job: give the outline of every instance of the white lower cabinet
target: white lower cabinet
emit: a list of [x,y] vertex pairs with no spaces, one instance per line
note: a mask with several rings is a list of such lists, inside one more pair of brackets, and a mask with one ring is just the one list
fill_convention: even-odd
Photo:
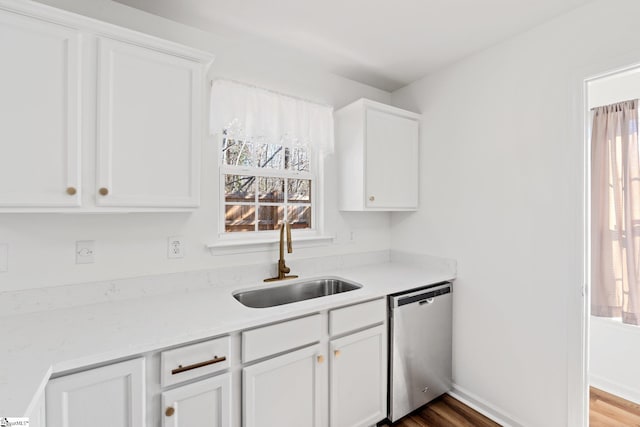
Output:
[[46,390],[46,422],[48,426],[57,427],[139,427],[145,425],[145,367],[144,358],[138,358],[53,379],[49,381]]
[[[46,408],[46,425],[50,427],[236,427],[355,427],[366,427],[374,425],[386,417],[387,360],[386,304],[384,299],[377,299],[217,337],[204,341],[149,353],[143,357],[62,376],[49,381],[43,401]],[[42,414],[41,408],[33,408],[32,417]]]
[[322,418],[322,376],[325,355],[321,351],[320,344],[300,350],[291,352],[281,356],[244,368],[242,372],[243,378],[243,427],[320,427]]
[[46,427],[46,407],[45,394],[43,393],[38,400],[34,407],[27,415],[29,419],[29,427]]
[[[374,425],[386,417],[387,373],[387,359],[386,306],[384,298],[337,309],[316,315],[322,321],[323,331],[316,339],[321,343],[295,351],[243,368],[243,427],[289,426],[294,427],[365,427]],[[260,350],[274,346],[263,340],[254,345],[254,351],[259,351],[263,357],[270,354]],[[313,317],[312,316],[267,327],[273,328],[289,322],[291,328]],[[312,337],[316,332],[316,327],[307,327],[307,336]],[[329,363],[325,363],[325,351],[329,349]],[[336,335],[334,339],[329,342],[329,335]],[[248,335],[243,343],[251,342]],[[291,337],[283,337],[284,342]]]
[[228,373],[180,387],[162,393],[163,427],[228,427],[231,423],[231,374]]
[[373,425],[386,417],[386,390],[387,386],[386,363],[386,335],[384,326],[379,326],[331,341],[330,346],[330,427],[356,427]]

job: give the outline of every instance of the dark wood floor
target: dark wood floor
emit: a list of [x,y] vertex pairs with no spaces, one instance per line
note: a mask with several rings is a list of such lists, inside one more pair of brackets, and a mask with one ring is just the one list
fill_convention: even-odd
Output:
[[[392,427],[499,427],[500,425],[448,395],[444,395],[397,422]],[[640,427],[640,405],[623,399],[595,388],[590,387],[590,427]],[[389,424],[383,424],[380,426],[389,426]]]
[[[443,395],[417,411],[405,417],[393,425],[393,427],[501,427],[496,423],[452,397],[448,395]],[[383,426],[389,426],[389,424],[383,424]]]
[[590,427],[640,427],[640,405],[628,401],[616,396],[592,387],[590,389]]

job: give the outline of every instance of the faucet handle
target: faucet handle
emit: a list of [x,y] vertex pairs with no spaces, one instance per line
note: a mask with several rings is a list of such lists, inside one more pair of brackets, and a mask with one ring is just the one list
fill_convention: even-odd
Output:
[[291,270],[290,268],[285,265],[284,267],[283,265],[282,272],[284,272],[286,274],[290,272]]

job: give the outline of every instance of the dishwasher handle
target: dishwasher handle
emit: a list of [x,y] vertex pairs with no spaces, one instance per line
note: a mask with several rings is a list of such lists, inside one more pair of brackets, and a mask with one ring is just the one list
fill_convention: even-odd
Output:
[[425,304],[431,304],[434,300],[434,298],[451,293],[452,289],[451,283],[449,282],[437,286],[410,292],[391,297],[391,308],[394,309],[401,307],[401,306],[418,302],[422,305]]

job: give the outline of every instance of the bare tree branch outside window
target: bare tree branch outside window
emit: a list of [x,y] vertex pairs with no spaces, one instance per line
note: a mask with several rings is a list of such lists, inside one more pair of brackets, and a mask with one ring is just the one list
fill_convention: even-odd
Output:
[[221,162],[223,166],[224,192],[224,216],[225,220],[224,231],[229,233],[274,230],[284,221],[290,222],[295,229],[312,228],[312,200],[313,176],[310,172],[310,153],[305,147],[287,147],[277,144],[241,141],[224,136],[221,149]]

